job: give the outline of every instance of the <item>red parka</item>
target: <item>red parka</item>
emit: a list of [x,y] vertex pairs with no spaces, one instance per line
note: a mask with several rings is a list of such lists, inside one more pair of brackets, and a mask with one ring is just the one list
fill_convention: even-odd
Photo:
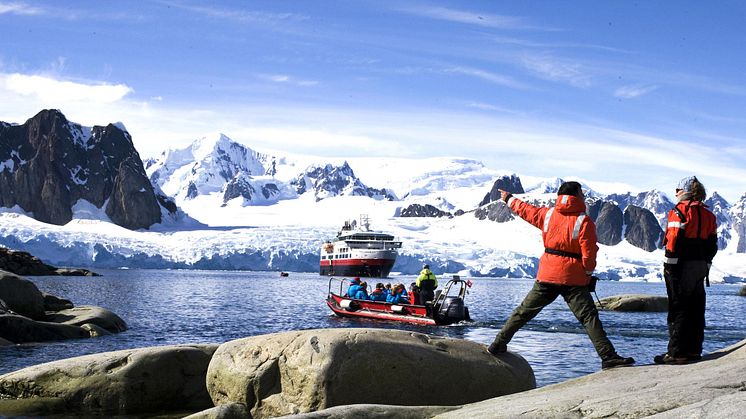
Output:
[[664,238],[665,252],[664,266],[672,268],[682,260],[701,260],[711,263],[718,250],[717,245],[717,224],[715,215],[707,209],[706,205],[699,201],[686,201],[680,202],[669,212],[665,240]]
[[577,255],[577,257],[545,253],[540,258],[537,276],[538,281],[562,285],[577,286],[583,286],[588,285],[590,275],[595,268],[598,248],[595,224],[585,213],[586,207],[584,201],[572,195],[558,195],[555,208],[539,207],[526,203],[512,196],[508,201],[509,207],[524,220],[542,230],[543,243],[546,249]]

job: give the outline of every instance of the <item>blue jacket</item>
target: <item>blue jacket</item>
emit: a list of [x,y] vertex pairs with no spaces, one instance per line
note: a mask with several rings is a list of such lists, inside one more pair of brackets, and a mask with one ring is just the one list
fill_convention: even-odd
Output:
[[358,283],[354,283],[349,286],[346,294],[348,297],[355,298],[355,296],[362,288],[362,286]]
[[386,301],[387,297],[387,293],[383,291],[379,290],[373,290],[369,296],[369,299],[373,301]]
[[390,303],[397,304],[410,304],[410,302],[408,298],[408,293],[407,295],[406,291],[400,294],[392,294],[388,296],[386,301]]
[[363,287],[358,285],[359,289],[352,296],[352,298],[362,300],[366,300],[368,299],[368,295],[367,290]]

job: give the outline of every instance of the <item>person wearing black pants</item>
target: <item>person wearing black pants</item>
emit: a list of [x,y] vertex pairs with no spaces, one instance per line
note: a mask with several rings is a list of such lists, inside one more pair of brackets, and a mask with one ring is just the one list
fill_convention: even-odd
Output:
[[683,364],[701,359],[704,337],[706,297],[704,287],[705,282],[709,282],[709,270],[713,259],[717,251],[717,229],[716,218],[703,202],[706,196],[705,189],[701,182],[695,177],[689,177],[682,180],[676,189],[677,205],[669,212],[665,240],[664,278],[668,297],[668,315],[667,319],[669,338],[667,352],[654,357],[654,362],[660,364]]

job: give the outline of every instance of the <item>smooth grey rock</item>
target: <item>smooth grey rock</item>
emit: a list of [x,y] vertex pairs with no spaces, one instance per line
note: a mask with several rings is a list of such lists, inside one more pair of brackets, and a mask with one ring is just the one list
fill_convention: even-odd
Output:
[[600,306],[597,302],[597,307],[607,310],[627,312],[668,312],[668,298],[665,296],[638,294],[626,294],[607,297],[600,299]]
[[431,336],[407,331],[374,329],[324,329],[287,332],[246,338],[225,343],[215,353],[208,369],[207,388],[215,404],[244,403],[255,418],[301,413],[334,406],[364,403],[387,403],[401,405],[456,405],[534,388],[535,381],[532,369],[522,357],[511,352],[497,358],[489,354],[484,346],[470,341]]
[[44,303],[44,299],[42,294],[33,282],[12,273],[0,270],[0,297],[9,309],[18,314],[36,320],[43,320],[45,316]]
[[94,324],[103,328],[110,332],[115,333],[121,332],[127,330],[127,325],[121,318],[114,313],[106,309],[100,307],[83,305],[75,307],[71,309],[63,310],[48,314],[47,321],[63,324],[80,326],[87,323]]
[[376,404],[358,404],[354,405],[333,407],[319,411],[287,416],[283,416],[280,418],[295,419],[387,419],[391,418],[402,419],[414,419],[429,418],[439,414],[454,410],[459,408],[459,406],[399,406]]
[[78,326],[38,321],[33,320],[23,316],[10,314],[0,314],[0,337],[15,343],[25,343],[51,341],[79,338],[89,338],[91,333]]
[[240,419],[253,418],[245,405],[240,403],[232,403],[218,406],[187,416],[185,419]]
[[57,297],[53,295],[42,292],[43,297],[44,311],[58,311],[67,309],[71,309],[74,307],[73,303],[69,300],[63,298]]
[[3,338],[0,338],[0,347],[3,346],[11,346],[16,344],[12,342]]
[[688,365],[653,365],[619,368],[599,372],[561,383],[521,393],[496,398],[464,406],[458,409],[435,416],[440,419],[514,418],[518,417],[539,418],[557,417],[564,418],[605,418],[609,417],[628,418],[653,417],[675,418],[685,417],[708,418],[728,418],[741,417],[746,407],[746,383],[746,339],[735,345],[705,356],[702,361]]
[[739,291],[739,295],[742,296],[746,296],[746,285],[742,287],[741,288]]
[[213,407],[205,386],[205,375],[209,361],[218,345],[178,345],[125,350],[82,356],[34,366],[0,376],[0,416],[33,416],[45,414],[59,414],[76,416],[160,413],[170,411],[196,411]]
[[113,334],[105,329],[101,327],[90,323],[86,323],[79,326],[83,329],[89,332],[90,337],[99,337]]
[[58,268],[43,262],[37,257],[23,251],[18,251],[0,247],[0,270],[7,271],[18,275],[35,276],[99,276],[99,275],[86,269],[70,268]]

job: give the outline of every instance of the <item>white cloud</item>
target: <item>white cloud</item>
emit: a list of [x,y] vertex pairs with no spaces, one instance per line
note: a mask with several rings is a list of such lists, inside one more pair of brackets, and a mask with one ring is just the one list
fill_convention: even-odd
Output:
[[475,25],[499,29],[537,29],[548,30],[545,28],[539,28],[527,22],[525,18],[513,16],[499,15],[458,10],[441,7],[400,8],[400,11],[424,17],[452,22]]
[[9,2],[0,2],[0,15],[5,14],[28,15],[38,15],[43,13],[43,9],[25,4],[26,3]]
[[261,74],[257,76],[262,79],[277,83],[285,83],[294,85],[299,86],[314,86],[319,84],[319,82],[315,80],[305,80],[292,77],[288,75],[280,74]]
[[510,77],[498,74],[479,69],[458,66],[445,69],[444,72],[449,73],[460,74],[478,78],[495,84],[517,89],[527,89],[530,87]]
[[60,80],[51,77],[38,75],[26,75],[17,73],[9,74],[0,74],[0,88],[12,93],[31,98],[43,103],[87,102],[92,104],[99,103],[112,103],[120,100],[133,91],[130,87],[123,84],[112,85],[108,84],[89,84]]
[[546,55],[524,55],[521,60],[522,66],[537,75],[538,77],[553,81],[564,82],[576,87],[586,88],[592,85],[591,75],[585,72],[582,65],[576,62],[571,62]]
[[630,85],[628,86],[624,86],[619,88],[614,92],[614,96],[617,97],[627,99],[636,98],[642,96],[655,90],[659,87],[658,86],[650,85]]

